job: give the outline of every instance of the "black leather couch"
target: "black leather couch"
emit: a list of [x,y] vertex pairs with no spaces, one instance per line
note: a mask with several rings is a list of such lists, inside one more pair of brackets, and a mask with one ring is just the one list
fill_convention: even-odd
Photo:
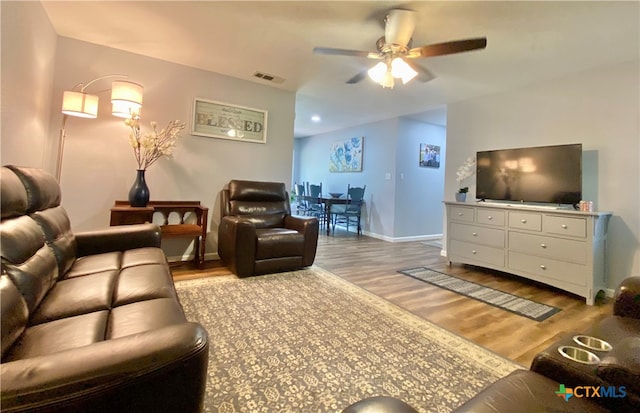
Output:
[[197,412],[201,410],[204,395],[209,345],[207,333],[198,323],[187,322],[176,293],[166,258],[160,248],[160,228],[151,224],[115,227],[102,231],[73,234],[66,212],[60,204],[61,197],[59,185],[52,176],[42,170],[9,166],[1,170],[1,260],[0,297],[2,314],[1,337],[0,391],[2,412]]
[[[586,331],[567,334],[534,357],[530,370],[517,370],[494,383],[458,408],[454,413],[510,413],[514,412],[533,413],[623,413],[640,412],[640,277],[631,277],[622,281],[616,290],[614,300],[613,315],[604,318]],[[414,412],[413,408],[400,401],[385,396],[362,400],[346,408],[342,413],[371,413]],[[562,356],[558,350],[562,345],[590,351],[598,359],[592,359],[590,364],[579,363]],[[587,348],[574,340],[576,336],[594,337],[605,341],[613,347],[605,352]],[[561,398],[561,386],[574,392],[573,396]],[[607,390],[600,390],[596,396],[593,389],[599,386]]]
[[218,253],[222,261],[237,275],[242,277],[293,270],[312,265],[316,255],[319,227],[318,218],[291,216],[290,202],[284,183],[236,180],[231,180],[221,194],[221,219],[218,231]]

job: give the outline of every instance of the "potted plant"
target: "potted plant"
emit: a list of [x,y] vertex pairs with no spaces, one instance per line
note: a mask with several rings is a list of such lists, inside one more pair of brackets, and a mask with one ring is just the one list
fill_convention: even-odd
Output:
[[469,190],[469,186],[462,186],[463,181],[471,176],[475,173],[476,161],[475,157],[469,157],[465,162],[458,170],[456,180],[458,182],[459,186],[458,192],[454,195],[457,202],[466,202],[466,196]]
[[467,187],[461,187],[455,195],[455,198],[457,202],[465,202],[467,193],[468,193],[469,188]]

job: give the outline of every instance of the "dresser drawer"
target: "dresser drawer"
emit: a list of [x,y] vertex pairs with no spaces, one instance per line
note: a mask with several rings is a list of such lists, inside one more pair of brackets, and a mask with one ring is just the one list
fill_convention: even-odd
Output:
[[587,260],[587,250],[586,243],[582,241],[551,237],[540,235],[515,232],[509,232],[509,242],[508,240],[509,249],[528,254],[581,264],[586,264]]
[[544,257],[540,257],[524,254],[518,252],[510,251],[508,254],[508,267],[513,270],[525,272],[536,276],[581,286],[586,286],[586,278],[587,268],[583,265],[576,264]]
[[550,215],[544,217],[543,222],[543,231],[547,233],[586,238],[586,232],[587,224],[585,218],[577,218],[557,216],[548,216]]
[[486,209],[477,209],[476,214],[476,222],[483,224],[499,226],[504,227],[505,223],[505,211]]
[[500,267],[504,267],[505,256],[504,249],[495,248],[456,240],[452,240],[450,244],[451,251],[451,255],[463,257],[471,260],[489,264]]
[[451,220],[465,222],[474,222],[474,208],[470,207],[464,207],[454,206],[450,208],[451,216],[449,217]]
[[504,230],[457,223],[451,223],[451,238],[453,239],[486,245],[502,248],[505,246],[505,234]]
[[535,231],[541,231],[542,227],[542,215],[538,213],[527,213],[521,212],[509,211],[509,215],[508,222],[510,228],[523,229]]

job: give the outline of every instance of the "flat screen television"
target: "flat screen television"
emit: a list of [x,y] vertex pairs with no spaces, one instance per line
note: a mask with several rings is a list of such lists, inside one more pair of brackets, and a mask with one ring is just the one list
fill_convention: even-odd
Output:
[[477,152],[476,189],[476,198],[483,200],[494,200],[538,203],[571,204],[575,206],[582,199],[582,144],[577,144],[560,145],[481,151]]

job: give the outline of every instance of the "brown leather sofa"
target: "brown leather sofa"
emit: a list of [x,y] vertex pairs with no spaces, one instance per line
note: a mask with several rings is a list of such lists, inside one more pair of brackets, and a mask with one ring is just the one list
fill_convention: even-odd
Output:
[[[454,413],[510,413],[514,412],[533,413],[595,413],[640,412],[640,277],[630,277],[622,281],[615,293],[613,315],[607,317],[584,332],[568,334],[534,357],[530,370],[517,370],[494,383],[458,408]],[[400,401],[385,397],[375,397],[360,401],[346,408],[342,413],[372,413],[413,412],[412,408]],[[596,355],[599,360],[593,359],[593,364],[579,363],[562,356],[558,350],[562,345],[586,349]],[[606,352],[586,348],[573,339],[577,336],[595,337],[608,342],[612,348]],[[574,392],[572,396],[562,396],[562,386]],[[600,387],[596,397],[594,388]]]
[[0,179],[2,220],[0,224],[2,271],[0,280],[1,328],[0,401],[3,412],[197,412],[201,410],[204,394],[209,347],[207,333],[199,324],[187,322],[176,293],[166,258],[160,248],[160,228],[151,224],[114,227],[107,230],[73,234],[65,211],[60,204],[61,196],[59,186],[53,177],[42,170],[9,166],[2,168]]
[[[517,371],[493,384],[458,409],[457,413],[464,412],[485,413],[512,412],[516,405],[521,412],[640,412],[640,277],[631,277],[622,281],[616,290],[612,315],[595,324],[586,331],[567,334],[535,356],[529,371]],[[563,346],[573,347],[583,350],[587,350],[600,359],[592,359],[592,364],[585,364],[571,360],[560,354],[559,349]],[[612,347],[609,351],[600,351],[587,348],[573,340],[577,336],[594,337],[608,342]],[[574,396],[565,399],[557,395],[561,384],[575,392]],[[600,385],[600,390],[597,398],[592,389]]]
[[236,180],[232,180],[221,193],[221,220],[218,232],[218,253],[222,261],[237,275],[242,277],[293,270],[312,265],[316,254],[319,226],[318,218],[291,216],[290,202],[284,183]]

